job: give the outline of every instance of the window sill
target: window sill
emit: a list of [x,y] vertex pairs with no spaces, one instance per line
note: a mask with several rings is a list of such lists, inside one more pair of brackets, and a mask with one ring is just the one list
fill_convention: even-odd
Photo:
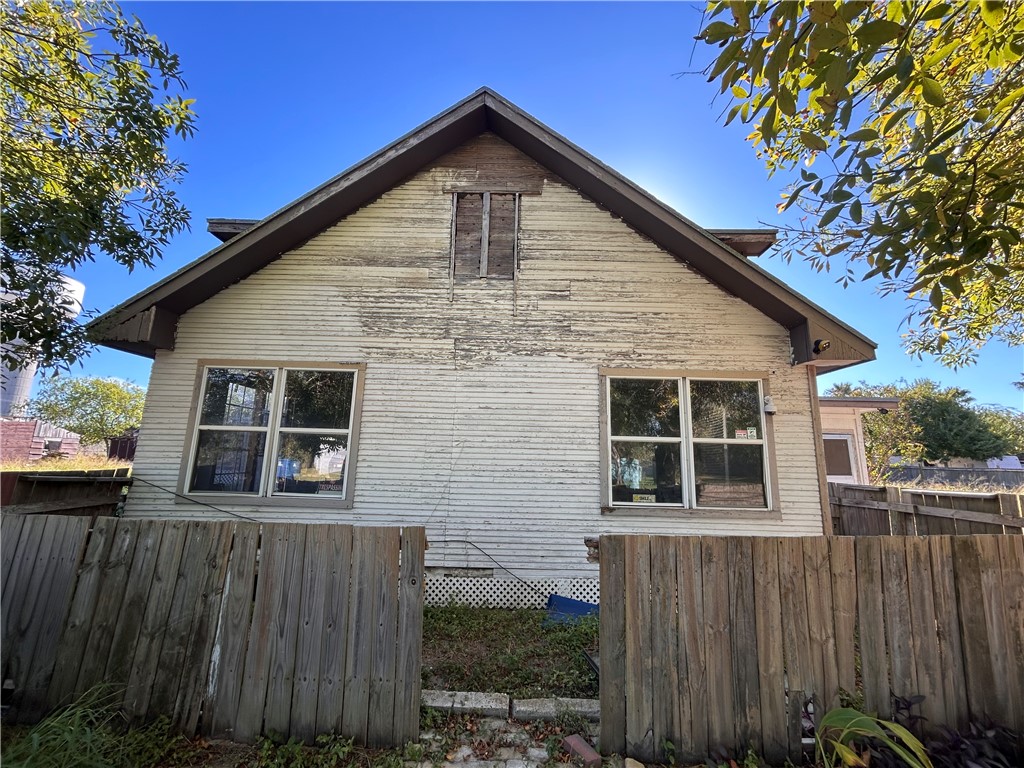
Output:
[[673,518],[703,518],[726,517],[731,520],[736,519],[746,519],[782,521],[781,511],[768,509],[730,508],[692,508],[665,505],[651,506],[629,505],[631,506],[604,506],[601,510],[602,515],[613,517],[650,517]]
[[240,494],[183,494],[183,496],[174,496],[174,503],[198,507],[206,505],[232,507],[246,507],[263,511],[271,511],[275,509],[294,509],[298,508],[317,509],[331,509],[344,510],[352,508],[353,502],[340,497],[318,497],[311,493],[308,498],[289,496],[262,497]]

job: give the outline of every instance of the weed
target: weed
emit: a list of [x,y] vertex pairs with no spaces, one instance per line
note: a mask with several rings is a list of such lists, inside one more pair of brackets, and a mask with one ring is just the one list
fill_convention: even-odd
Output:
[[3,765],[12,768],[61,768],[72,765],[99,766],[106,768],[133,768],[140,765],[182,765],[189,762],[198,747],[171,729],[168,718],[162,718],[144,727],[129,730],[117,707],[121,697],[111,687],[99,686],[85,693],[72,704],[52,714],[30,729],[5,740],[2,757]]
[[544,625],[545,612],[538,610],[516,610],[449,605],[440,607],[427,607],[424,612],[423,687],[453,690],[497,691],[521,698],[553,696],[576,697],[592,697],[597,695],[597,680],[582,654],[597,647],[598,622],[595,616],[570,624]]

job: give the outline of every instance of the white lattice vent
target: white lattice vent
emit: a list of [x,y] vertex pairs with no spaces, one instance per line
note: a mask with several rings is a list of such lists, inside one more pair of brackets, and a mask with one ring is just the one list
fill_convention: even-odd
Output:
[[599,603],[599,579],[555,579],[523,581],[508,579],[428,576],[425,581],[426,591],[425,598],[427,605],[442,605],[450,603],[464,604],[476,607],[484,606],[506,608],[544,608],[550,593],[590,603]]

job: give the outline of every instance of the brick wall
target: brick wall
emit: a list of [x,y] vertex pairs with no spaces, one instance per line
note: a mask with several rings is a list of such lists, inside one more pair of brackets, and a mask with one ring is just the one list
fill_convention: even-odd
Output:
[[27,460],[32,452],[33,443],[36,425],[36,421],[3,421],[0,425],[0,460],[6,461],[11,460]]

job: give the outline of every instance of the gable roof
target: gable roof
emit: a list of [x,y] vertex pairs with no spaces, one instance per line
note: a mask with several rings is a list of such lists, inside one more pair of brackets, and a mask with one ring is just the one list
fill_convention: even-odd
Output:
[[[153,357],[157,348],[172,349],[178,316],[248,276],[381,195],[438,158],[485,131],[496,134],[728,292],[738,296],[789,330],[796,364],[812,362],[820,369],[832,369],[874,359],[874,343],[743,256],[756,254],[751,242],[763,241],[770,230],[719,230],[718,235],[695,224],[488,88],[483,88],[374,154],[245,230],[246,220],[230,220],[243,232],[94,320],[88,327],[94,338],[104,346]],[[820,355],[813,352],[817,338],[832,342]],[[732,238],[735,250],[726,244]]]

